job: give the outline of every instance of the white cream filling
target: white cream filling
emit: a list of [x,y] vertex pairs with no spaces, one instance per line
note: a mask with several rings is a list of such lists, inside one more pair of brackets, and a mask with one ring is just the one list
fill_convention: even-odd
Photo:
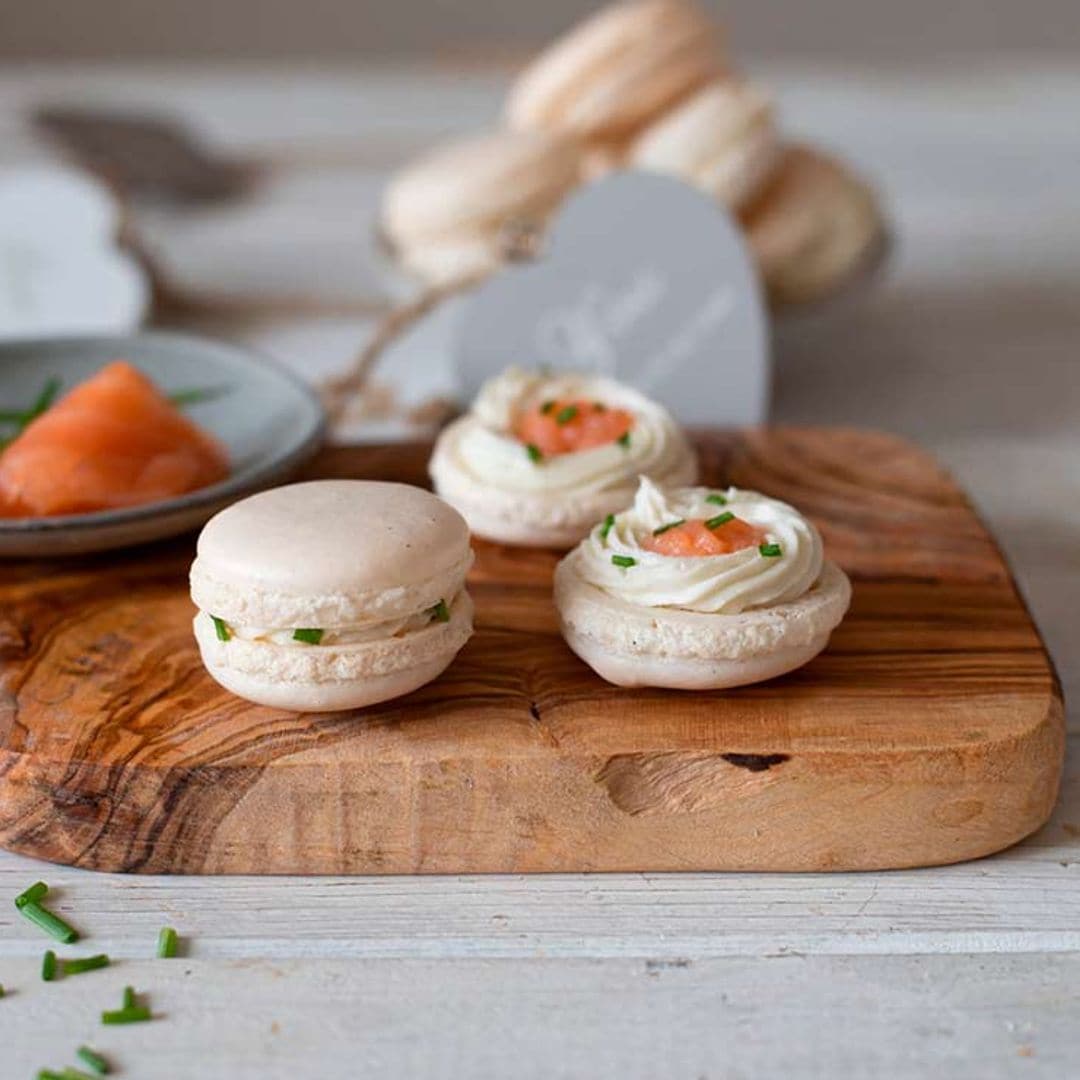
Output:
[[[515,493],[558,496],[599,491],[626,485],[640,474],[662,476],[687,458],[690,451],[678,427],[666,409],[636,391],[609,379],[573,373],[546,375],[511,368],[483,385],[469,415],[445,433],[443,449],[455,469],[480,486]],[[598,401],[611,408],[623,409],[633,415],[633,426],[624,445],[616,443],[533,461],[512,430],[520,415],[552,399]]]
[[[580,576],[612,595],[643,606],[729,615],[790,602],[802,597],[819,579],[823,563],[823,545],[817,529],[791,506],[755,492],[737,489],[686,488],[665,492],[643,476],[631,509],[617,515],[609,530],[600,522],[573,553]],[[657,529],[676,520],[709,519],[727,511],[764,531],[767,543],[779,545],[780,556],[763,555],[757,545],[733,553],[715,556],[673,557],[650,552],[641,543]],[[612,563],[612,556],[634,559],[633,566],[619,566]],[[724,497],[724,506],[707,500],[710,494]]]
[[[272,628],[226,624],[230,635],[241,640],[296,648],[316,648],[357,644],[400,638],[426,628],[439,620],[434,610],[429,608],[399,618],[358,623],[347,626],[320,628],[323,632],[317,645],[297,639],[294,635],[297,628]],[[445,601],[447,613],[452,609],[458,594]]]

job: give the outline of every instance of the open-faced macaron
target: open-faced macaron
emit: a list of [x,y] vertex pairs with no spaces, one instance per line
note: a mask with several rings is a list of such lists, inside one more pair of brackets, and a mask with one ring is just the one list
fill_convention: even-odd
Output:
[[300,711],[319,712],[357,708],[409,693],[441,674],[472,633],[472,604],[463,584],[473,558],[466,523],[454,509],[427,491],[403,484],[353,480],[328,480],[288,485],[246,498],[216,515],[202,530],[191,572],[191,595],[199,611],[193,624],[203,661],[212,677],[233,693],[260,704]]
[[624,686],[651,686],[684,689],[719,689],[762,681],[796,669],[820,653],[849,606],[851,587],[845,573],[824,558],[821,538],[815,527],[790,505],[754,492],[738,489],[685,488],[666,492],[644,478],[631,508],[606,518],[556,567],[555,596],[564,636],[571,649],[607,681]]
[[469,412],[445,428],[438,440],[429,466],[437,492],[463,514],[475,535],[504,543],[539,547],[568,548],[586,535],[595,520],[624,507],[631,500],[640,474],[669,485],[691,484],[697,476],[697,458],[669,411],[636,390],[608,378],[570,372],[546,374],[511,368],[484,384]]

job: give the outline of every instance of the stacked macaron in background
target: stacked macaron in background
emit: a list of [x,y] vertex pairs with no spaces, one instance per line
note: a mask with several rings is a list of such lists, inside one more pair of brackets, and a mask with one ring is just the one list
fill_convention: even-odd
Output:
[[705,192],[732,213],[743,230],[773,306],[814,302],[835,292],[880,254],[886,232],[881,213],[871,188],[841,161],[789,138],[778,125],[770,95],[732,69],[719,26],[688,0],[625,0],[600,11],[556,41],[521,72],[510,89],[503,111],[504,129],[441,145],[404,168],[387,186],[381,217],[381,235],[400,265],[429,286],[450,287],[484,278],[513,253],[513,238],[524,229],[539,229],[575,187],[621,167],[675,175]]

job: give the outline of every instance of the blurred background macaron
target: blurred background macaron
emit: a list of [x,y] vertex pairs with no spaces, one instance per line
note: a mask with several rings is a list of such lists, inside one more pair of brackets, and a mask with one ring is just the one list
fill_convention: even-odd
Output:
[[382,241],[392,257],[411,275],[432,286],[447,285],[487,275],[505,259],[508,242],[515,231],[534,229],[544,224],[550,214],[581,180],[582,151],[575,139],[539,131],[498,131],[463,138],[439,146],[407,166],[392,179],[384,193],[379,225]]
[[622,144],[676,102],[706,82],[722,74],[726,64],[719,27],[700,9],[684,0],[631,0],[604,8],[556,40],[523,70],[511,89],[504,109],[508,126],[520,130],[543,130],[574,135],[596,149]]
[[355,709],[411,692],[441,674],[472,634],[472,604],[463,584],[473,559],[466,522],[454,509],[427,491],[404,484],[351,480],[299,483],[256,494],[222,511],[202,529],[191,574],[191,596],[199,610],[193,625],[204,664],[213,678],[231,692],[262,705],[307,712]]

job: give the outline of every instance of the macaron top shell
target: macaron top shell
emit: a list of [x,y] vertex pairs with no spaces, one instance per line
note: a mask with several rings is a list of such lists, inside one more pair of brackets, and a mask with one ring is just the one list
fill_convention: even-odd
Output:
[[604,8],[557,40],[520,75],[508,98],[505,117],[512,128],[563,131],[589,139],[622,138],[695,87],[721,73],[725,65],[718,30],[698,7],[684,0],[629,0]]
[[203,611],[240,624],[263,626],[339,626],[378,620],[418,610],[451,596],[460,588],[472,559],[467,524],[458,512],[428,491],[404,484],[355,480],[329,480],[293,484],[256,494],[220,512],[202,529],[191,574],[192,598]]
[[387,187],[382,206],[382,228],[393,245],[445,241],[470,230],[499,228],[506,220],[541,221],[581,178],[582,150],[574,140],[555,135],[533,132],[492,132],[460,139],[437,147],[401,171]]

